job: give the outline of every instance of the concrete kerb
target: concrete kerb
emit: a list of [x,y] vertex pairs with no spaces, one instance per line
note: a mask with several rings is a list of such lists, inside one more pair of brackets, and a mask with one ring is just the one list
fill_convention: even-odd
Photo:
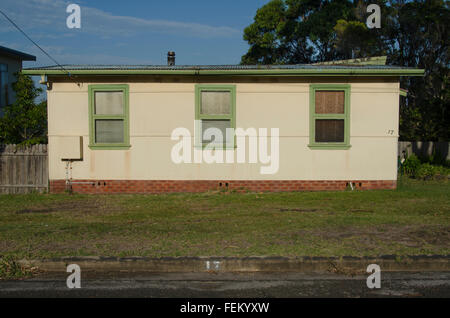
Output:
[[44,272],[65,272],[68,264],[78,264],[83,271],[108,272],[146,272],[165,273],[220,272],[288,272],[292,273],[323,272],[345,274],[365,274],[368,264],[378,264],[383,271],[450,271],[450,255],[429,255],[407,256],[384,255],[379,257],[255,257],[165,257],[161,258],[133,257],[118,258],[114,257],[70,257],[54,259],[34,260],[22,260],[18,262],[24,265],[33,266]]

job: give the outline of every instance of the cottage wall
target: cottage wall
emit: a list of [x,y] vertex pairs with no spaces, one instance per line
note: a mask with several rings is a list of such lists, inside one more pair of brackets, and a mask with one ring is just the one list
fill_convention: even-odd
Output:
[[[188,189],[203,190],[217,186],[220,181],[229,181],[229,186],[264,190],[263,185],[272,190],[298,190],[343,189],[350,180],[363,188],[394,188],[397,175],[397,151],[399,107],[399,87],[398,78],[271,78],[226,79],[214,78],[205,79],[201,78],[100,78],[76,78],[80,86],[71,81],[49,78],[52,88],[48,90],[49,148],[49,172],[53,191],[62,191],[66,174],[66,162],[61,160],[69,143],[74,144],[74,137],[83,136],[83,160],[72,162],[71,176],[74,180],[103,181],[102,185],[73,185],[84,192],[126,192],[131,189],[135,192],[164,192],[164,185],[155,181],[170,181],[174,185],[165,188],[183,191]],[[195,83],[211,83],[236,84],[236,127],[246,128],[279,128],[279,168],[277,174],[260,174],[260,167],[267,165],[260,163],[210,164],[187,163],[175,164],[171,159],[171,149],[178,142],[171,140],[171,132],[178,127],[188,128],[194,135],[195,103]],[[351,85],[350,104],[350,149],[341,150],[309,149],[309,86],[314,83],[346,83]],[[129,83],[129,112],[130,148],[126,150],[101,150],[89,148],[88,84],[107,84],[112,83]],[[246,181],[263,181],[260,188],[254,183]],[[233,153],[238,150],[226,150]],[[200,182],[207,180],[211,183]]]

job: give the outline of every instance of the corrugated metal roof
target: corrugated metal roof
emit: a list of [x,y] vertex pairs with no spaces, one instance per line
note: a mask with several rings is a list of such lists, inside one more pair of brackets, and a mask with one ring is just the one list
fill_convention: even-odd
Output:
[[173,66],[163,65],[70,65],[37,67],[25,69],[21,72],[28,75],[39,75],[43,76],[48,75],[65,76],[72,75],[101,76],[108,75],[112,76],[119,75],[180,75],[203,76],[310,76],[421,76],[425,73],[423,69],[419,69],[403,67],[379,65],[357,65],[353,64],[343,65],[323,65],[297,64],[295,65],[177,65]]
[[[175,70],[240,70],[323,70],[332,70],[330,69],[343,70],[412,70],[416,68],[383,65],[357,65],[353,64],[345,65],[319,65],[305,64],[283,65],[177,65],[173,66],[163,65],[83,65],[65,64],[67,65],[62,65],[64,69],[69,70]],[[61,70],[60,66],[55,65],[53,66],[46,66],[27,68],[24,70]]]

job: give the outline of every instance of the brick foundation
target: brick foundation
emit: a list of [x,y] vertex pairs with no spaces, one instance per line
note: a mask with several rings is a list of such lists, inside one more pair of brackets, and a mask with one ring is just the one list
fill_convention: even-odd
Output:
[[[231,180],[227,181],[217,180],[73,180],[73,182],[86,182],[81,184],[72,183],[72,191],[78,193],[164,193],[187,192],[205,192],[211,190],[229,190],[259,192],[313,191],[322,191],[345,190],[351,181],[358,190],[387,189],[396,189],[396,180],[353,180],[349,181],[321,180],[310,181],[306,180]],[[50,193],[62,193],[67,190],[65,180],[50,180]]]

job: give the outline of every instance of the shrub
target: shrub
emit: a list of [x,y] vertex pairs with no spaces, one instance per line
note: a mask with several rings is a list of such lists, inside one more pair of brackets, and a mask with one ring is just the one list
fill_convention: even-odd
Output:
[[435,173],[435,167],[428,163],[423,163],[425,164],[420,165],[416,172],[416,177],[419,179],[428,180],[426,179],[431,179],[434,177]]
[[437,178],[447,178],[447,177],[450,173],[450,169],[446,168],[448,167],[440,166],[435,166],[436,171],[435,176]]
[[405,160],[402,166],[403,172],[404,173],[410,176],[415,176],[416,173],[421,164],[420,160],[419,159],[416,155],[412,154]]
[[442,178],[447,177],[448,173],[448,169],[442,166],[434,166],[428,163],[424,163],[417,169],[416,176],[419,179],[425,180]]

